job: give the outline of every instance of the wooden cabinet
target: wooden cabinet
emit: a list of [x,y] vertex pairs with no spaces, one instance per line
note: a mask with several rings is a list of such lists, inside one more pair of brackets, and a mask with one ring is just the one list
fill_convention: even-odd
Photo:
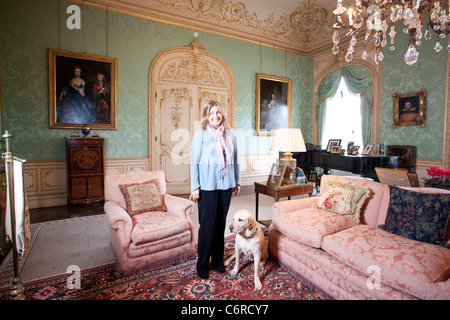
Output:
[[66,159],[67,181],[67,194],[68,204],[80,203],[89,204],[95,201],[104,201],[104,138],[100,137],[66,137]]
[[416,146],[398,145],[388,145],[386,152],[388,156],[398,156],[398,164],[399,168],[407,169],[409,173],[416,173],[416,158],[417,150]]

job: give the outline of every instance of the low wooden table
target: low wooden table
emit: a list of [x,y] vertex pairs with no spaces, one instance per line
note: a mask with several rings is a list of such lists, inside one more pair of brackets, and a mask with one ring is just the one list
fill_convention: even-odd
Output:
[[269,226],[272,220],[258,221],[259,197],[259,193],[260,193],[273,197],[277,203],[281,197],[288,197],[289,201],[291,196],[297,195],[308,194],[311,196],[313,191],[313,183],[309,183],[301,185],[295,185],[295,184],[276,187],[272,186],[268,186],[266,182],[254,182],[256,198],[256,206],[255,217],[257,221],[264,225]]

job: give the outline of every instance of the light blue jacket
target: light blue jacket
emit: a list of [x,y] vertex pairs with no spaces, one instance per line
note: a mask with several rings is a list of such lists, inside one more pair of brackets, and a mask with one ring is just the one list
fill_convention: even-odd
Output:
[[196,131],[193,137],[191,147],[191,165],[190,169],[191,177],[191,192],[199,188],[206,191],[221,190],[225,190],[236,187],[237,184],[241,185],[240,174],[240,170],[237,147],[237,140],[233,129],[226,129],[225,137],[231,153],[230,158],[232,163],[226,163],[225,174],[220,172],[219,160],[216,149],[216,142],[206,130],[200,130]]

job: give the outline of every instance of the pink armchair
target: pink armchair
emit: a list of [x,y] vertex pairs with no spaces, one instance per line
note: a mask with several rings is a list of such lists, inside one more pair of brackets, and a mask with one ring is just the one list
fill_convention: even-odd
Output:
[[[133,171],[122,174],[105,176],[105,200],[104,209],[108,219],[110,228],[110,245],[116,258],[118,269],[122,274],[133,274],[154,269],[171,264],[183,261],[196,254],[193,239],[193,229],[190,216],[195,211],[195,203],[189,200],[167,194],[164,173],[160,171],[151,172]],[[142,210],[149,198],[147,196],[149,190],[155,191],[152,195],[158,203],[161,198],[162,206],[154,208],[150,211]],[[134,191],[128,188],[143,186],[143,191]],[[152,190],[147,184],[153,179]],[[139,193],[143,195],[142,200],[135,195]],[[131,211],[141,206],[141,210]],[[133,191],[127,193],[126,189]],[[159,187],[159,191],[154,186]]]

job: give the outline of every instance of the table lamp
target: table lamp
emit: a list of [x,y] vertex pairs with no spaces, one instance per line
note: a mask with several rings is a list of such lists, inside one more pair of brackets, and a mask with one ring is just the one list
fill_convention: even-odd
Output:
[[284,152],[283,158],[279,159],[279,164],[286,164],[286,169],[283,181],[283,184],[295,184],[295,177],[291,179],[291,173],[294,172],[297,166],[296,159],[292,158],[292,152],[306,152],[306,148],[304,140],[302,134],[301,129],[297,128],[284,128],[275,130],[275,134],[270,150],[273,151]]

